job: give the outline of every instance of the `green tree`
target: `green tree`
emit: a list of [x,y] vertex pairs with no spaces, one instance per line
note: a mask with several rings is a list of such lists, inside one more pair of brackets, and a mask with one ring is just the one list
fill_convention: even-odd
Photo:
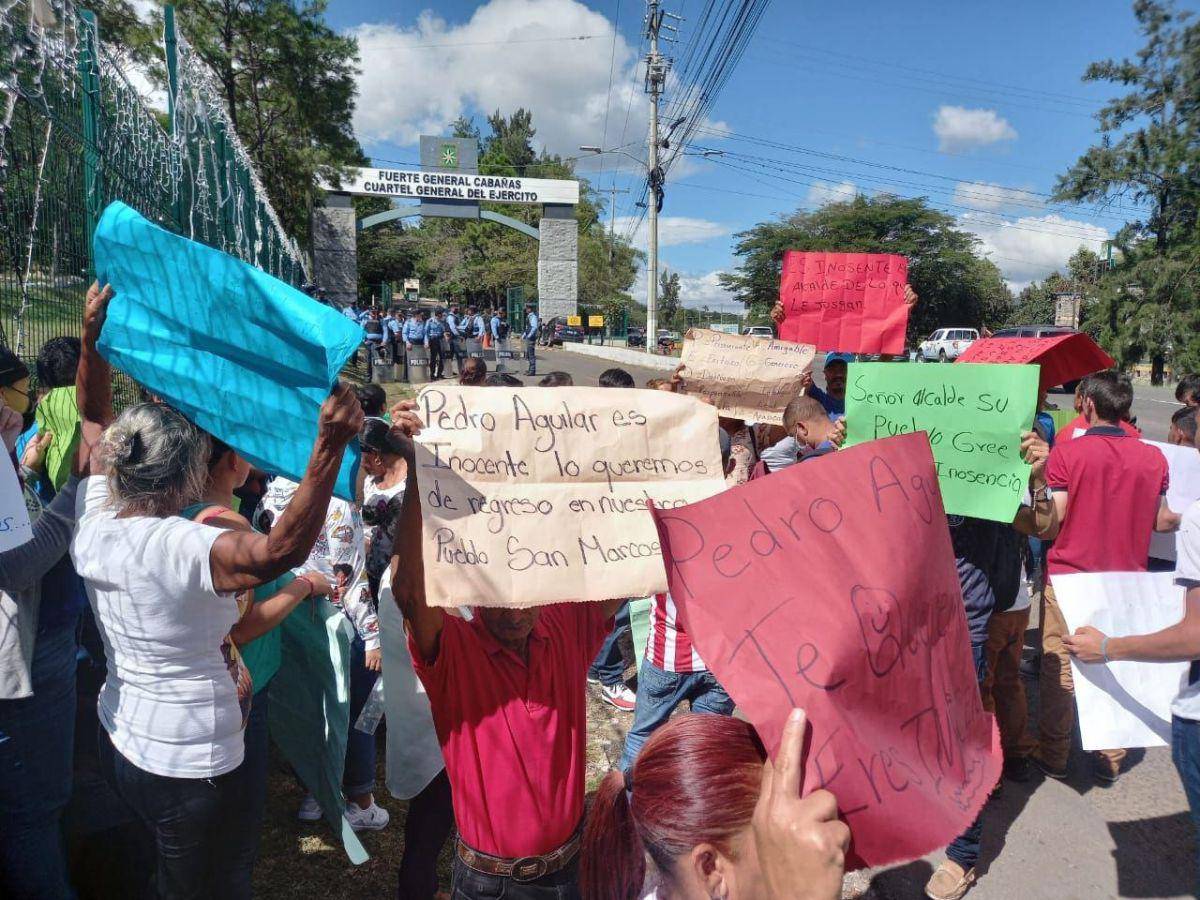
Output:
[[1084,80],[1108,82],[1126,90],[1097,112],[1101,142],[1086,151],[1056,183],[1055,199],[1097,203],[1121,198],[1143,206],[1145,213],[1129,220],[1114,238],[1120,261],[1114,269],[1102,273],[1093,284],[1095,299],[1087,305],[1084,322],[1124,367],[1149,358],[1154,383],[1161,383],[1166,363],[1190,370],[1200,367],[1199,309],[1200,279],[1196,261],[1200,246],[1200,59],[1200,24],[1169,2],[1137,0],[1132,8],[1145,44],[1133,59],[1098,61],[1087,68]]
[[785,250],[861,252],[901,254],[909,259],[908,280],[921,299],[909,322],[909,341],[943,326],[974,326],[1005,322],[1013,300],[995,264],[979,255],[975,236],[959,229],[951,216],[930,207],[923,198],[908,199],[884,194],[869,198],[860,194],[852,200],[830,203],[813,212],[799,211],[777,220],[762,223],[736,235],[735,255],[741,259],[737,271],[720,275],[720,283],[748,308],[750,321],[761,321],[778,299],[782,258]]
[[679,329],[678,319],[681,311],[680,278],[678,273],[673,273],[664,269],[659,276],[658,301],[657,315],[661,326],[670,329]]
[[[365,162],[353,131],[358,55],[356,40],[339,34],[324,22],[327,0],[174,0],[177,28],[213,72],[233,124],[256,167],[268,195],[288,233],[305,243],[309,240],[309,212],[317,197],[316,178],[320,170]],[[151,60],[147,73],[161,87],[165,87],[165,63],[159,43],[163,18],[161,5],[152,11],[149,25],[126,15],[127,0],[106,0],[102,8],[117,28],[104,36],[134,58]]]

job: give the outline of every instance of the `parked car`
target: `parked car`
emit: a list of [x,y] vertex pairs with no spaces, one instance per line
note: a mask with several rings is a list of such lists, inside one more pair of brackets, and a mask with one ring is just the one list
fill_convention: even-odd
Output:
[[657,333],[657,345],[660,351],[664,353],[670,353],[674,351],[675,347],[682,343],[682,336],[677,332],[670,331],[665,329],[659,329]]
[[556,343],[561,344],[565,342],[571,342],[580,343],[584,342],[586,336],[583,328],[576,326],[564,325],[559,331],[556,337]]
[[1000,329],[992,334],[992,338],[1030,338],[1053,337],[1066,334],[1076,333],[1076,329],[1068,326],[1044,325],[1023,325]]
[[943,328],[937,330],[925,341],[921,343],[918,349],[918,362],[937,361],[944,362],[954,360],[980,336],[976,329],[958,328]]
[[628,329],[626,342],[628,347],[645,347],[645,330],[641,328],[631,328]]
[[773,328],[763,325],[757,326],[748,326],[743,331],[743,335],[768,339],[773,339],[775,336]]

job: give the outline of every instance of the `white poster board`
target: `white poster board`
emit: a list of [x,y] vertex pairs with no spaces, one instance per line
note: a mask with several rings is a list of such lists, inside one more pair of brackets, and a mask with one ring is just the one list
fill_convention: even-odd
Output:
[[[1167,496],[1167,505],[1172,511],[1183,514],[1193,502],[1200,499],[1200,452],[1194,446],[1183,446],[1151,441],[1143,441],[1160,450],[1168,460],[1170,481]],[[1150,556],[1159,559],[1176,560],[1176,533],[1156,533],[1151,536]]]
[[[1153,663],[1126,661],[1110,663],[1079,663],[1073,657],[1071,662],[1083,749],[1093,751],[1102,749],[1167,746],[1170,742],[1171,720],[1170,706],[1188,672],[1188,663]],[[1089,573],[1051,576],[1052,585],[1070,633],[1087,624],[1112,637],[1151,633],[1178,623],[1183,616],[1185,588],[1173,584],[1174,572],[1152,573]]]
[[6,551],[28,542],[32,537],[31,522],[24,495],[15,471],[10,462],[6,459],[0,461],[0,552]]

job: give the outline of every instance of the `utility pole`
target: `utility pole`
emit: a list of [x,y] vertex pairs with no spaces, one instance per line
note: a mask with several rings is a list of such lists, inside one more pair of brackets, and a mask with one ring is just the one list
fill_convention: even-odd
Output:
[[663,175],[659,165],[659,99],[663,90],[668,66],[659,52],[659,33],[663,23],[664,14],[660,8],[660,0],[649,0],[646,21],[646,35],[649,40],[645,88],[650,97],[650,116],[648,170],[649,191],[648,196],[649,240],[647,292],[647,322],[645,348],[648,353],[653,352],[657,345],[658,222],[658,212],[662,201]]

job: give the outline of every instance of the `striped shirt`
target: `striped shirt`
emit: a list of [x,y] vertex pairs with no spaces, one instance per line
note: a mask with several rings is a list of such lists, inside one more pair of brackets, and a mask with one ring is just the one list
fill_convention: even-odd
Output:
[[656,595],[650,610],[651,627],[647,645],[646,658],[658,668],[666,672],[685,674],[707,671],[707,668],[678,619],[676,606],[669,593]]

